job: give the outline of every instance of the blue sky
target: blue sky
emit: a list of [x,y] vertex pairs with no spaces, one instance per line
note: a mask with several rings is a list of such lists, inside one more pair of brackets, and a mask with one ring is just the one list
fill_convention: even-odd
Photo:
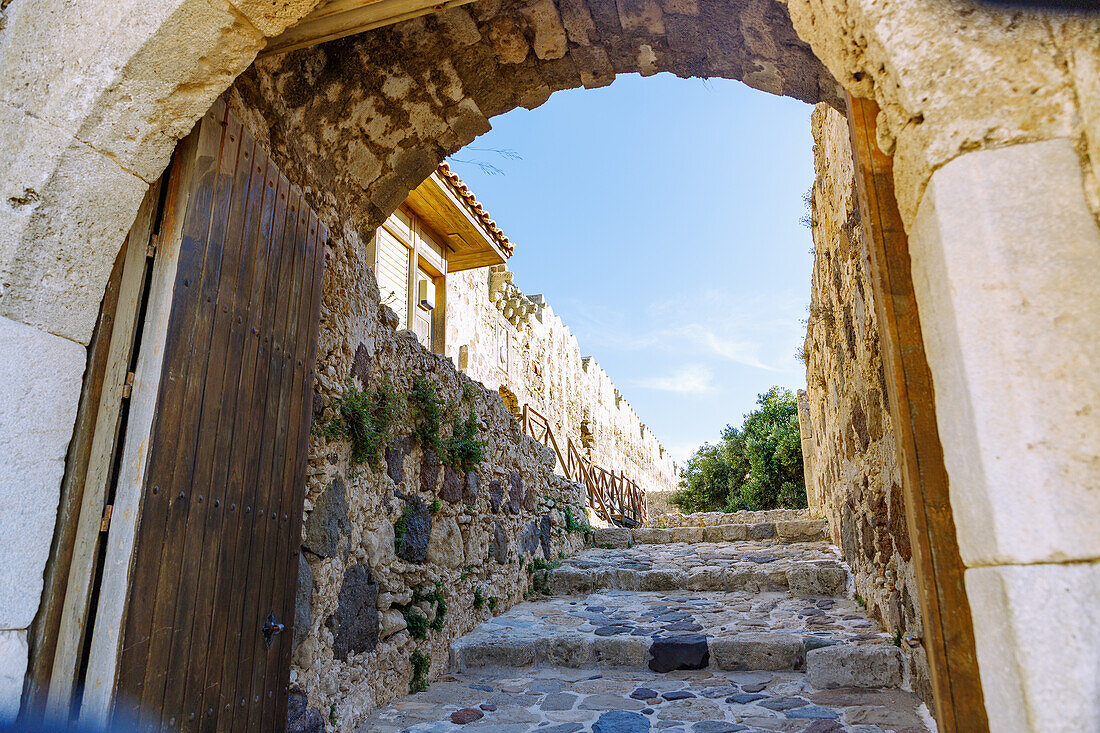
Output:
[[[622,76],[605,89],[561,91],[536,110],[518,109],[492,120],[493,129],[451,157],[452,168],[466,181],[517,248],[509,264],[522,291],[542,294],[575,334],[583,352],[594,356],[668,450],[681,462],[703,442],[716,440],[726,423],[739,424],[759,394],[775,383],[794,389],[804,387],[804,369],[794,355],[803,338],[812,263],[810,231],[798,222],[804,211],[802,197],[814,180],[808,105],[724,80],[684,80],[664,73],[653,77]],[[479,161],[497,167],[496,175],[464,161]],[[514,151],[517,160],[491,149]]]

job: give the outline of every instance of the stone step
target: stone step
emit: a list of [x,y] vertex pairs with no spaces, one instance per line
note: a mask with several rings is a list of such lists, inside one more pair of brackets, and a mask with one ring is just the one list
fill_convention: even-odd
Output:
[[717,592],[672,594],[647,592],[606,591],[585,596],[526,602],[487,622],[452,644],[450,651],[451,668],[459,673],[478,667],[550,665],[574,668],[619,668],[646,669],[659,673],[692,669],[804,671],[810,683],[819,689],[897,687],[902,679],[901,653],[853,601],[823,598],[815,600],[792,598],[780,593]]
[[748,523],[732,523],[698,527],[690,526],[663,528],[644,528],[630,529],[612,527],[596,529],[593,534],[593,544],[600,547],[625,548],[639,544],[699,543],[757,540],[777,540],[783,542],[812,542],[826,540],[826,520],[805,519],[788,521]]
[[615,669],[593,671],[547,665],[539,668],[487,667],[438,679],[426,690],[381,708],[358,728],[358,733],[442,733],[470,728],[503,733],[558,733],[664,731],[671,733],[765,733],[769,731],[846,731],[927,733],[927,710],[915,695],[900,690],[818,689],[804,673],[706,670],[661,676],[647,670]]
[[835,547],[821,543],[792,544],[749,542],[643,545],[619,549],[590,548],[566,560],[559,567],[542,572],[537,584],[554,596],[588,593],[603,589],[634,591],[786,591],[795,596],[846,596],[849,574]]

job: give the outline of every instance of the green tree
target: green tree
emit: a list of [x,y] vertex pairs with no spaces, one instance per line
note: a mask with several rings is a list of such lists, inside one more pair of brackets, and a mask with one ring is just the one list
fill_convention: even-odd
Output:
[[671,503],[686,512],[756,510],[780,508],[801,508],[807,506],[797,413],[797,401],[792,391],[779,387],[773,387],[758,397],[758,409],[746,415],[741,428],[726,426],[719,444],[705,444],[687,461],[679,489],[670,498]]

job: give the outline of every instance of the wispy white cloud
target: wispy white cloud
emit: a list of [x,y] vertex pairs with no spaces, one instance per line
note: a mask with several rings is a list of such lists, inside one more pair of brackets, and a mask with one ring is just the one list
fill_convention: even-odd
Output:
[[691,356],[697,359],[726,361],[771,372],[790,373],[802,371],[793,354],[804,337],[804,297],[799,293],[783,291],[742,295],[714,290],[705,290],[652,302],[644,313],[628,315],[610,308],[593,309],[588,303],[581,313],[571,313],[569,319],[583,340],[582,348],[597,353],[606,348],[637,351],[658,350]]
[[685,394],[702,394],[713,390],[711,370],[702,365],[696,364],[692,365],[685,365],[670,375],[640,379],[634,382],[635,386],[650,389]]

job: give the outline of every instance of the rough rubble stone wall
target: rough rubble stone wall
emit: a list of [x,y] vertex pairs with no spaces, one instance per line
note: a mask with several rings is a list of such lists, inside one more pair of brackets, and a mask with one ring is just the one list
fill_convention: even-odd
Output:
[[[299,579],[292,680],[306,695],[312,718],[336,719],[330,730],[351,731],[376,706],[407,692],[412,675],[410,657],[415,649],[430,657],[432,676],[446,670],[449,642],[491,616],[488,599],[496,597],[498,613],[522,599],[531,581],[525,565],[532,558],[553,559],[573,553],[584,543],[581,534],[565,532],[565,508],[580,518],[584,503],[582,487],[553,474],[551,452],[526,436],[499,396],[458,372],[450,359],[427,352],[410,330],[395,331],[396,316],[381,304],[373,273],[363,265],[365,248],[359,238],[334,235],[327,250],[314,415],[319,425],[335,416],[332,401],[351,384],[372,389],[387,381],[399,392],[407,394],[416,376],[427,375],[446,404],[462,404],[463,391],[474,386],[471,409],[476,413],[480,439],[486,442],[484,460],[469,474],[458,472],[423,451],[414,437],[410,409],[403,409],[380,471],[351,461],[348,441],[312,436]],[[433,591],[439,583],[447,606],[442,630],[427,630],[427,640],[412,639],[402,612],[414,609],[431,622],[438,606],[415,596]],[[477,589],[486,601],[480,609],[474,605]]]
[[[519,408],[528,403],[550,421],[563,451],[566,435],[598,465],[608,470],[621,471],[647,491],[666,491],[676,488],[678,469],[672,458],[623,397],[616,385],[592,357],[583,356],[576,338],[541,296],[530,296],[533,312],[509,321],[491,297],[490,277],[506,274],[502,266],[494,272],[485,267],[447,276],[446,351],[457,363],[460,349],[465,346],[468,361],[465,373],[494,390],[504,390]],[[498,357],[497,336],[501,329],[509,342],[506,370]]]
[[[906,521],[887,392],[869,276],[869,261],[860,224],[847,122],[837,111],[819,104],[812,117],[816,179],[813,190],[813,235],[815,259],[810,310],[805,346],[809,411],[812,424],[809,461],[815,467],[808,492],[812,508],[825,512],[832,540],[840,547],[854,574],[856,592],[867,604],[868,610],[890,630],[921,637],[921,614]],[[919,647],[907,654],[912,688],[931,705],[926,656]]]

